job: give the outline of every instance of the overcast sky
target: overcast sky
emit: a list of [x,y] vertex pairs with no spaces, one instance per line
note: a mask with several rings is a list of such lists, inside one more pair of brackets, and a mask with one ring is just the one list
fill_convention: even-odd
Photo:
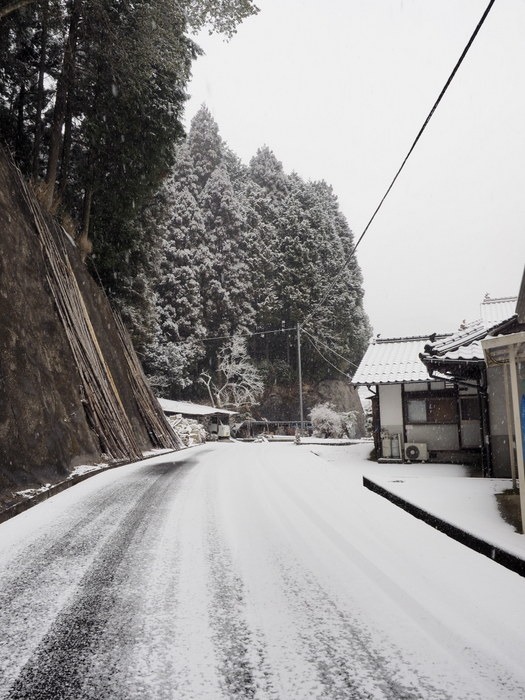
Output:
[[[488,0],[259,0],[260,13],[242,24],[232,41],[201,35],[197,40],[207,54],[195,62],[187,112],[188,122],[203,102],[209,106],[227,143],[245,163],[266,143],[289,172],[294,170],[305,179],[323,179],[332,185],[356,238],[360,235],[410,146],[487,5]],[[487,292],[493,297],[517,295],[525,261],[525,0],[497,0],[459,72],[391,194],[357,251],[364,278],[365,306],[376,334],[395,336],[456,330],[462,320],[479,318],[479,304]]]

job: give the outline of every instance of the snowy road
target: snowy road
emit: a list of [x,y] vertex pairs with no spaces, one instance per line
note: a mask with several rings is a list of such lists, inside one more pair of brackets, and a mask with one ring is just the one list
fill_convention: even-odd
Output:
[[100,474],[0,526],[0,699],[162,699],[239,698],[464,699],[511,700],[525,697],[525,580],[443,536],[361,487],[366,446],[346,447],[345,460],[326,461],[311,447],[288,444],[225,444],[200,447]]

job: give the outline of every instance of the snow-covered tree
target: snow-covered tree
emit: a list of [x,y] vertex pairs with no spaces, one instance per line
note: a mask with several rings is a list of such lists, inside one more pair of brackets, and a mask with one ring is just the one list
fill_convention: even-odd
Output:
[[133,293],[134,281],[144,270],[150,242],[144,239],[138,220],[170,172],[174,154],[184,134],[183,113],[192,61],[201,53],[193,37],[203,28],[231,36],[240,22],[258,11],[252,0],[144,0],[136,3],[119,0],[24,0],[0,3],[0,131],[3,139],[24,174],[38,182],[40,195],[51,208],[65,208],[78,229],[93,239],[97,274],[109,295],[133,314]]
[[224,159],[225,153],[225,145],[219,133],[219,128],[207,106],[202,105],[192,120],[187,142],[193,163],[194,174],[199,191],[204,189],[211,175]]
[[257,403],[261,395],[264,386],[261,374],[250,358],[247,350],[246,338],[236,335],[220,349],[218,356],[218,368],[214,376],[205,371],[201,376],[202,380],[207,386],[215,405],[234,409],[247,408]]
[[341,414],[337,413],[329,403],[322,403],[316,405],[310,412],[309,417],[312,423],[314,437],[329,438],[342,438],[345,428]]
[[206,234],[206,246],[207,262],[201,273],[201,286],[203,297],[205,323],[208,330],[219,335],[253,327],[252,289],[249,271],[248,260],[251,252],[247,245],[245,213],[239,198],[234,191],[226,168],[220,164],[213,172],[199,198],[199,203],[203,212]]
[[[369,325],[363,309],[362,277],[356,259],[349,256],[354,240],[331,187],[323,182],[306,182],[296,174],[287,175],[271,150],[263,146],[246,167],[226,145],[209,110],[204,105],[194,117],[186,143],[179,148],[174,168],[164,197],[165,213],[159,224],[162,240],[155,293],[158,297],[156,351],[167,355],[155,365],[157,375],[168,375],[172,366],[171,385],[174,392],[206,372],[211,382],[220,361],[217,337],[261,331],[249,340],[248,349],[254,359],[264,364],[267,377],[276,375],[271,367],[286,364],[291,382],[296,371],[295,335],[286,332],[265,334],[266,329],[292,328],[308,316],[307,331],[352,363],[358,361],[369,337]],[[312,351],[303,357],[303,374],[308,381],[330,376],[334,370],[312,344]],[[345,373],[350,365],[331,356]],[[197,342],[206,336],[206,343]]]
[[206,333],[203,316],[203,305],[199,275],[199,263],[204,257],[205,228],[201,213],[192,191],[195,191],[190,157],[187,149],[181,149],[172,176],[162,190],[162,205],[157,223],[160,242],[155,280],[157,330],[154,340],[148,348],[146,366],[148,372],[154,383],[163,389],[164,395],[174,397],[196,380],[198,362],[205,354],[200,340]]

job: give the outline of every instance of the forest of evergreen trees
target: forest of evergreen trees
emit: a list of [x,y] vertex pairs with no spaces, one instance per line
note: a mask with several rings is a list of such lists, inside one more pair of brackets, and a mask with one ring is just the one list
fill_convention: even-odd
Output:
[[87,264],[123,316],[152,383],[166,397],[198,398],[207,392],[202,376],[212,377],[232,347],[257,368],[264,382],[293,383],[296,371],[296,325],[307,317],[303,374],[311,381],[350,372],[364,351],[371,330],[363,306],[362,278],[356,259],[350,255],[354,239],[331,187],[324,182],[306,182],[296,173],[287,174],[271,150],[263,146],[246,166],[224,143],[211,113],[203,105],[185,137],[182,120],[192,62],[201,52],[192,37],[202,26],[230,35],[240,21],[258,10],[250,0],[189,0],[180,4],[167,0],[44,0],[6,3],[13,11],[0,10],[0,134],[25,176],[31,180],[42,201],[84,245],[94,246]]
[[[235,334],[246,336],[249,355],[263,371],[266,380],[295,381],[296,363],[296,324],[312,314],[305,327],[304,377],[313,381],[352,371],[352,364],[359,361],[371,333],[363,305],[362,277],[356,259],[349,256],[354,239],[332,190],[325,182],[306,182],[295,173],[288,174],[269,148],[261,147],[246,167],[220,138],[218,127],[207,107],[203,106],[193,119],[187,139],[178,147],[173,171],[157,195],[155,205],[145,212],[144,224],[152,228],[148,238],[159,237],[148,270],[141,276],[140,293],[145,306],[142,318],[154,319],[153,337],[146,340],[141,349],[148,372],[167,395],[195,394],[195,383],[203,371],[214,372],[218,352]],[[144,328],[139,316],[135,317],[137,336]],[[325,302],[319,305],[335,278],[336,283]],[[350,260],[340,273],[344,259]],[[326,352],[332,365],[322,357]]]

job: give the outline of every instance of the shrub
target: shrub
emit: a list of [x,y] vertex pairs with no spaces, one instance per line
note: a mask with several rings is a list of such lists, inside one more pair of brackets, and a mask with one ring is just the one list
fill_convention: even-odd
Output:
[[342,415],[336,412],[331,404],[327,403],[322,403],[315,406],[310,412],[309,417],[312,423],[314,437],[333,438],[341,438],[345,432],[345,426]]

